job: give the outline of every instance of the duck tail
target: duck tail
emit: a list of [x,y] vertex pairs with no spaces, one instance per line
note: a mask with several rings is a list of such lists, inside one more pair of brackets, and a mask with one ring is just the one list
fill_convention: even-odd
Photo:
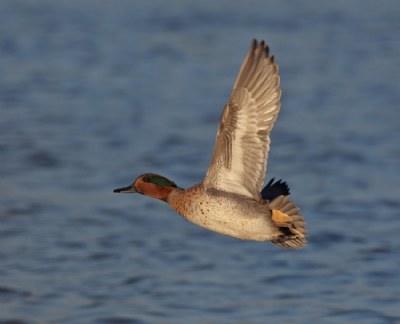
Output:
[[307,242],[306,238],[306,234],[304,218],[300,213],[299,208],[291,200],[289,196],[280,195],[272,201],[269,204],[272,216],[272,220],[279,229],[281,233],[278,238],[272,241],[275,244],[284,248],[301,248],[305,246]]

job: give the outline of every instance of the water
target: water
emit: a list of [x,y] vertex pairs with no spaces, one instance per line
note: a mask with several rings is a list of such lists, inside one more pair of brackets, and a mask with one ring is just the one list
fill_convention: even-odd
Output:
[[[311,323],[400,323],[399,234],[400,117],[399,4],[395,1],[345,1],[325,2],[301,1],[173,1],[107,1],[0,1],[0,323]],[[186,187],[200,181],[208,166],[215,138],[217,122],[251,38],[267,39],[280,64],[283,92],[283,108],[273,133],[267,177],[285,178],[307,221],[311,240],[305,250],[287,251],[268,243],[245,242],[209,232],[184,221],[163,203],[140,196],[112,194],[112,189],[126,185],[142,172],[158,172]]]

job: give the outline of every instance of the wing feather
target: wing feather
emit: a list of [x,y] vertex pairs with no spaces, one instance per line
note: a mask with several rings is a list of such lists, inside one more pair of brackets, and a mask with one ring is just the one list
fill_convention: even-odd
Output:
[[280,110],[280,98],[281,94],[278,67],[274,62],[274,57],[269,55],[269,49],[264,41],[258,42],[254,40],[248,53],[243,62],[233,88],[232,94],[221,115],[214,153],[210,165],[203,183],[205,186],[240,194],[259,200],[266,169],[266,164],[270,141],[269,135]]

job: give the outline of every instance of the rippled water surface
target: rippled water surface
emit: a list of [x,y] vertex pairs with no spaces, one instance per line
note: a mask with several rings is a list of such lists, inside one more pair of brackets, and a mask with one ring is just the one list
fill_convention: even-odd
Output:
[[[311,323],[400,323],[400,234],[400,79],[399,2],[393,1],[160,1],[5,1],[0,3],[0,323]],[[283,87],[282,111],[273,133],[267,177],[284,178],[290,184],[293,196],[305,215],[310,236],[307,248],[296,251],[283,250],[269,243],[246,242],[218,235],[186,222],[161,202],[140,196],[112,194],[112,189],[128,184],[139,174],[151,171],[163,174],[185,187],[202,180],[213,149],[218,119],[240,65],[252,38],[266,39],[279,62]]]

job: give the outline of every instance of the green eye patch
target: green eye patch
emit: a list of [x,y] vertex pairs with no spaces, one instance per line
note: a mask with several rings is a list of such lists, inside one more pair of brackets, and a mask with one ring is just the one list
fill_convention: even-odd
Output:
[[176,187],[176,184],[172,182],[165,178],[157,176],[150,176],[149,178],[150,182],[159,185],[169,187]]

